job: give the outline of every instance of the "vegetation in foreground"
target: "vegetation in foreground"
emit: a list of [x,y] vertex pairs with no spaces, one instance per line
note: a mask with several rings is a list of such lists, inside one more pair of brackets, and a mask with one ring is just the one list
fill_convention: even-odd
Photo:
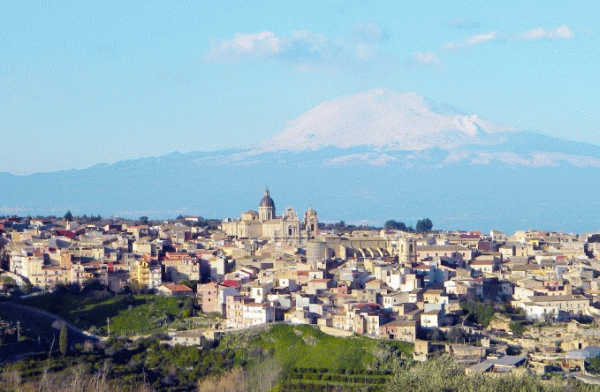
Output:
[[564,379],[559,377],[549,380],[543,380],[538,376],[523,369],[522,373],[516,374],[510,373],[505,375],[485,373],[466,375],[462,366],[458,364],[446,355],[423,363],[410,362],[398,363],[392,379],[386,386],[387,392],[406,391],[436,392],[440,391],[451,392],[477,392],[481,391],[496,392],[573,392],[577,391],[586,392],[600,392],[600,386],[583,384],[574,379]]
[[[168,328],[184,327],[190,316],[194,316],[197,311],[197,306],[192,299],[167,298],[154,295],[132,294],[125,294],[115,295],[101,292],[95,295],[70,292],[57,292],[49,294],[22,299],[17,303],[44,310],[57,315],[83,330],[88,330],[99,335],[106,335],[110,326],[111,333],[120,335],[143,334],[147,335],[164,331]],[[209,323],[208,316],[202,320],[194,319],[196,326]]]
[[463,368],[448,357],[442,356],[424,363],[413,362],[400,353],[408,347],[397,347],[391,342],[358,337],[339,338],[326,335],[309,326],[276,325],[268,328],[231,334],[220,342],[207,342],[201,347],[169,346],[158,336],[130,341],[113,337],[103,349],[80,348],[62,355],[55,351],[49,359],[47,354],[4,366],[0,380],[0,391],[67,391],[106,392],[121,391],[220,392],[314,391],[349,392],[436,391],[457,392],[469,391],[511,392],[517,391],[546,392],[571,391],[600,392],[600,387],[581,384],[575,380],[559,378],[544,380],[525,369],[519,374],[483,374],[465,375]]

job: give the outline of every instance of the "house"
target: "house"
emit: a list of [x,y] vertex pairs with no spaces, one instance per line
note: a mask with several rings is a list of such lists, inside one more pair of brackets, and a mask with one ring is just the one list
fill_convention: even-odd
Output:
[[600,346],[588,346],[584,348],[579,350],[571,350],[567,353],[566,358],[569,362],[573,362],[580,365],[583,370],[584,367],[584,362],[589,359],[594,357],[598,357],[600,354]]
[[370,290],[378,292],[381,292],[383,289],[385,284],[382,280],[378,279],[373,279],[365,283],[365,290]]
[[417,320],[404,321],[400,320],[394,320],[380,326],[379,332],[379,336],[395,340],[398,340],[413,343],[416,341],[417,331],[419,327],[419,321]]
[[392,308],[395,306],[407,301],[408,297],[405,293],[401,293],[395,292],[388,294],[382,295],[381,300],[382,306],[385,308]]
[[167,285],[162,285],[158,287],[158,293],[165,296],[188,296],[193,295],[193,290],[187,286],[182,284],[165,284]]
[[378,312],[372,312],[368,313],[364,316],[365,320],[365,329],[364,333],[371,336],[379,336],[380,332],[380,327],[387,322],[389,318],[381,312],[377,311]]
[[244,302],[242,306],[242,323],[243,327],[249,327],[251,326],[265,324],[273,322],[275,319],[275,311],[273,307],[267,304],[261,303],[248,302]]
[[334,283],[332,280],[328,279],[313,279],[308,282],[308,283],[305,290],[307,294],[316,294],[319,292],[327,291],[329,288],[334,287]]
[[425,311],[420,316],[420,323],[422,328],[439,328],[440,324],[440,320],[441,310],[437,310],[433,310]]
[[521,366],[527,362],[526,357],[520,356],[505,355],[498,357],[488,357],[487,361],[490,361],[493,365],[493,372],[500,373],[506,373],[511,371],[517,367]]
[[226,310],[227,326],[230,328],[243,328],[243,306],[247,299],[243,296],[239,295],[231,295],[226,297]]
[[[317,320],[316,315],[304,310],[296,309],[298,310],[293,310],[285,313],[284,318],[285,321],[292,324],[316,324]],[[337,328],[334,324],[334,328]],[[338,329],[343,329],[342,327]]]
[[547,317],[563,319],[573,315],[589,314],[590,299],[582,296],[574,295],[557,295],[555,296],[536,296],[528,297],[524,302],[518,301],[514,303],[524,309],[526,314],[529,319],[539,319]]
[[186,253],[180,252],[167,252],[163,259],[163,263],[165,270],[165,274],[168,280],[174,282],[179,282],[183,280],[200,280],[200,262],[195,256],[191,256]]
[[204,313],[221,312],[218,299],[219,299],[219,290],[217,282],[211,282],[204,284],[197,284],[197,295],[199,299],[199,302]]
[[486,356],[486,348],[479,346],[473,346],[465,344],[449,344],[445,347],[447,352],[453,356],[458,360],[463,361],[474,362],[478,362]]
[[132,279],[141,285],[153,289],[158,288],[162,283],[162,274],[161,267],[156,260],[154,260],[148,255],[144,255],[144,259],[135,261],[135,266],[130,270]]
[[459,279],[450,280],[444,283],[444,288],[447,294],[451,295],[460,296],[466,296],[470,290],[473,291],[475,290],[472,287],[472,280],[470,279],[466,280],[466,279],[457,280]]
[[250,286],[249,284],[250,292],[250,296],[255,302],[260,303],[264,302],[266,300],[267,296],[272,290],[272,285],[270,284],[251,284]]
[[518,367],[522,366],[527,362],[526,357],[522,356],[515,356],[505,355],[503,356],[489,356],[485,361],[476,364],[465,369],[465,374],[470,374],[487,372],[502,373],[506,373],[511,371]]
[[433,304],[447,303],[448,301],[448,297],[443,295],[443,290],[429,289],[422,293],[423,297],[423,302]]
[[460,264],[463,261],[470,261],[472,257],[472,250],[466,247],[455,245],[431,245],[429,246],[417,246],[416,251],[418,260],[424,260],[426,259],[443,257],[447,259]]
[[173,345],[192,346],[198,346],[202,344],[203,336],[202,332],[196,331],[183,331],[179,332],[172,336],[172,341]]
[[486,273],[490,274],[498,270],[500,261],[500,258],[494,255],[482,255],[475,258],[470,264],[471,269],[478,271],[482,273]]
[[491,240],[497,243],[506,241],[507,237],[505,233],[502,232],[497,230],[491,230],[490,234]]
[[414,360],[423,362],[426,361],[431,351],[431,345],[429,341],[425,340],[415,340],[414,345],[413,356]]

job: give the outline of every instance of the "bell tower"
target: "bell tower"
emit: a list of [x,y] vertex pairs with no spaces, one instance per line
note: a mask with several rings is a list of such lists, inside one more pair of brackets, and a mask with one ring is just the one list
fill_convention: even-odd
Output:
[[304,215],[304,228],[306,235],[307,239],[311,239],[315,237],[317,233],[318,229],[318,219],[316,211],[310,206]]
[[399,260],[399,264],[406,266],[410,266],[417,261],[416,245],[416,241],[414,238],[404,237],[398,241],[399,248],[398,251]]

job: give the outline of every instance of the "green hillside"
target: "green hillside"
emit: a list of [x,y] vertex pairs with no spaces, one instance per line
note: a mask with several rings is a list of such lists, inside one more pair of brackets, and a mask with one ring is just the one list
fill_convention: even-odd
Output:
[[274,356],[284,368],[313,368],[337,370],[349,369],[358,370],[371,368],[391,357],[409,356],[412,351],[412,345],[407,343],[372,339],[358,335],[345,338],[331,336],[312,326],[306,325],[275,325],[268,329],[259,331],[234,334],[225,337],[222,341],[223,347],[238,348],[247,347],[251,353],[253,347],[259,348],[265,352]]
[[99,296],[71,293],[55,293],[24,299],[17,303],[37,308],[56,314],[80,328],[102,334],[108,332],[108,323],[106,319],[110,319],[110,328],[112,333],[127,335],[136,334],[149,334],[164,331],[167,327],[176,327],[173,322],[184,319],[184,306],[187,299],[167,298],[154,295],[113,295]]

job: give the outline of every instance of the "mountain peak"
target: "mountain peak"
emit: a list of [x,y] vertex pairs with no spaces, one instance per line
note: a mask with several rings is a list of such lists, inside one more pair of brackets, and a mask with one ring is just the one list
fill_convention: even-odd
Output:
[[399,92],[387,89],[375,89],[323,102],[289,122],[286,129],[261,145],[257,150],[264,151],[289,151],[316,150],[329,146],[344,148],[359,146],[368,146],[388,150],[421,150],[434,147],[446,149],[475,144],[494,144],[503,140],[500,133],[517,130],[515,128],[493,123],[478,117],[460,112],[448,105],[436,103],[413,92]]

